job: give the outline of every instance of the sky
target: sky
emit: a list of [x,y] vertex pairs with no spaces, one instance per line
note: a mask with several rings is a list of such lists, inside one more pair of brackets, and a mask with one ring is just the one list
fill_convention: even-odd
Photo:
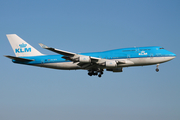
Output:
[[[179,61],[180,49],[179,51],[180,37],[180,0],[125,0],[75,0],[38,0],[34,1],[30,0],[0,0],[1,5],[0,10],[0,66],[0,120],[80,120],[153,120],[180,120],[180,77],[179,70],[180,66]],[[68,51],[77,53],[82,52],[89,52],[102,51],[114,49],[130,47],[155,46],[161,46],[177,55],[174,60],[159,65],[160,72],[155,72],[156,65],[140,67],[126,67],[122,73],[114,73],[105,71],[101,79],[96,76],[91,77],[87,75],[87,71],[83,70],[71,71],[58,70],[15,64],[10,60],[2,55],[14,55],[13,51],[6,37],[6,34],[16,34],[26,41],[38,50],[44,54],[57,54],[41,48],[37,43],[42,43],[49,46]]]

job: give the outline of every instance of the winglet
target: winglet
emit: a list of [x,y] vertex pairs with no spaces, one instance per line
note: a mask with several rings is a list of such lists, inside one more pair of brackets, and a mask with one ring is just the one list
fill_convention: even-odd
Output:
[[41,43],[38,44],[43,48],[49,48],[49,47]]

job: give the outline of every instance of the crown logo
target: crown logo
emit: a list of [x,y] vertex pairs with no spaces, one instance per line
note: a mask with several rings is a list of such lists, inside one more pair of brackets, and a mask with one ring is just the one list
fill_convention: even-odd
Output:
[[19,44],[20,48],[23,48],[27,46],[27,44],[21,43],[23,44]]

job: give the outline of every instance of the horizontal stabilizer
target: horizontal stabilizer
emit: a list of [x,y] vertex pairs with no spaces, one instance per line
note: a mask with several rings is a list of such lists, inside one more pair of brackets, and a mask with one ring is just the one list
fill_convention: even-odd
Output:
[[23,58],[11,56],[8,56],[6,55],[4,56],[17,61],[28,62],[33,61],[35,60]]

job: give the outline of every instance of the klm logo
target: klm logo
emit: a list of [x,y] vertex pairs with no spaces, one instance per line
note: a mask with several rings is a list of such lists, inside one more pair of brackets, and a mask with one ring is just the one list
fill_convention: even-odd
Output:
[[142,52],[138,54],[140,55],[146,55],[148,54],[144,51],[140,51]]
[[15,49],[15,53],[22,53],[27,52],[31,52],[31,48],[26,48],[27,44],[21,43],[23,44],[19,44],[19,46],[20,48]]

